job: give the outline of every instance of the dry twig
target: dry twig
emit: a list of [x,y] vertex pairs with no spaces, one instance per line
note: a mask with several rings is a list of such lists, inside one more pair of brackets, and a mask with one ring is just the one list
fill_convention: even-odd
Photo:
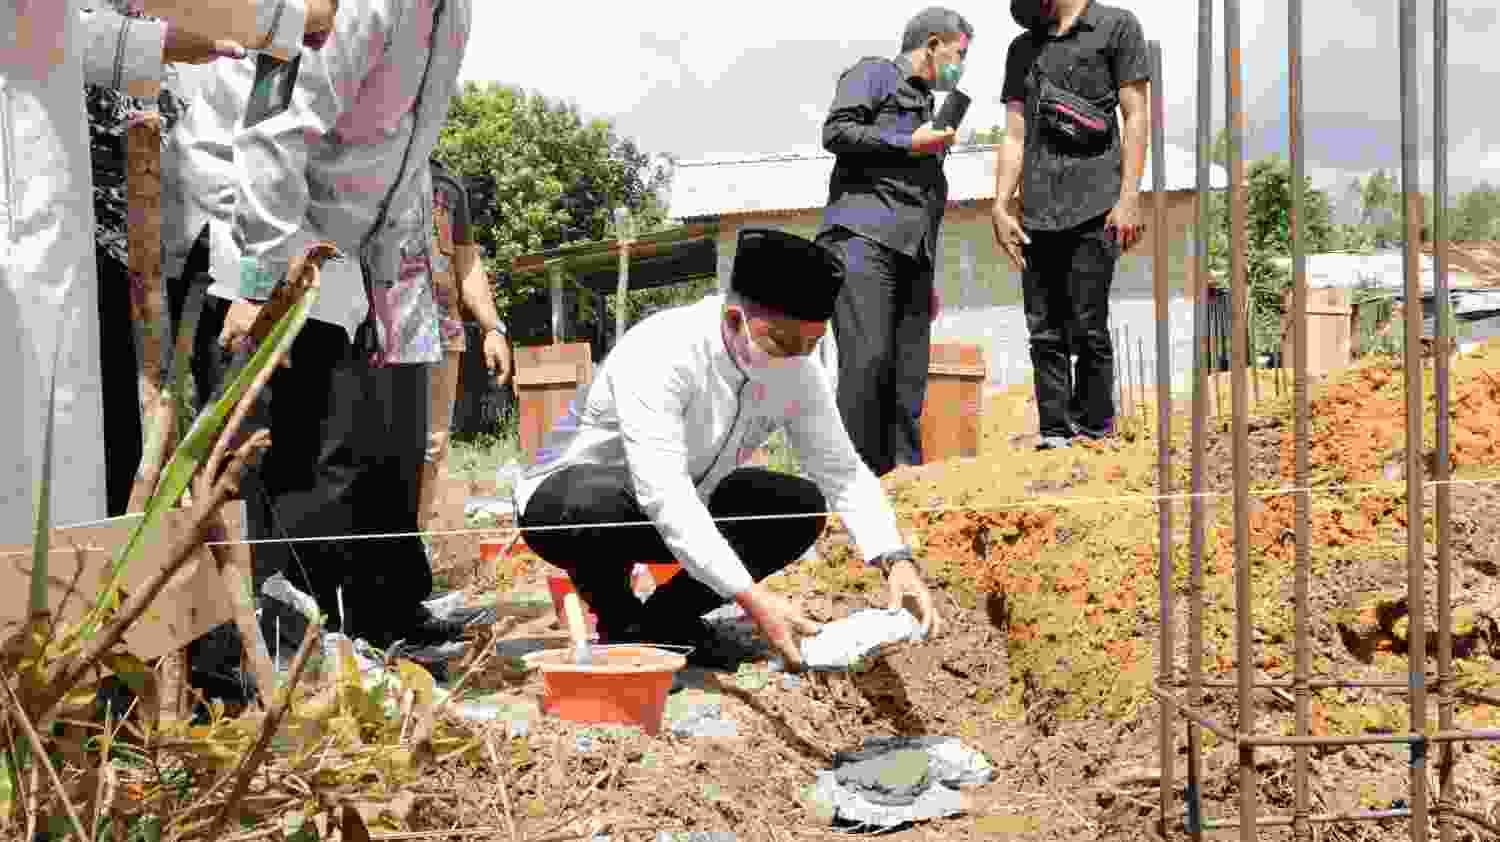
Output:
[[512,842],[520,842],[514,822],[513,813],[509,797],[507,780],[510,770],[509,763],[502,762],[492,740],[487,736],[485,742],[493,764],[495,765],[501,802],[503,810],[503,817]]
[[46,689],[38,698],[29,714],[34,721],[44,721],[56,706],[122,637],[144,613],[167,584],[210,537],[212,517],[229,498],[238,494],[240,475],[244,467],[254,463],[269,444],[269,434],[262,430],[239,448],[224,476],[214,484],[212,493],[200,499],[194,508],[188,531],[173,547],[167,563],[149,578],[141,588],[131,594],[116,616],[87,646],[81,655],[65,660],[56,667]]
[[19,723],[31,746],[33,769],[40,765],[47,773],[68,816],[81,840],[87,840],[91,837],[84,831],[83,824],[60,779],[43,742],[10,685],[8,677],[0,677],[0,685],[4,686],[6,703],[12,718]]
[[291,703],[295,689],[310,653],[316,646],[321,635],[321,623],[309,623],[303,640],[294,658],[283,694],[269,709],[261,728],[256,744],[248,755],[241,761],[235,786],[207,835],[213,839],[220,832],[249,787],[250,781],[268,752],[270,741]]

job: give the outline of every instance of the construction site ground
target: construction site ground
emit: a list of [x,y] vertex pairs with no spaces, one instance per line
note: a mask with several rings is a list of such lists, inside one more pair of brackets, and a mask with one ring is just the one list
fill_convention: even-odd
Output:
[[[1118,440],[1056,451],[1034,451],[1035,413],[1028,386],[987,397],[980,456],[904,470],[885,480],[935,591],[947,626],[941,638],[895,652],[866,672],[786,681],[759,664],[733,675],[708,676],[674,696],[718,700],[737,737],[681,737],[595,729],[538,715],[541,679],[497,658],[469,683],[528,719],[524,737],[496,721],[505,768],[456,760],[442,764],[406,816],[412,831],[496,827],[496,838],[538,839],[565,833],[656,840],[660,831],[732,831],[740,841],[839,838],[806,795],[818,771],[831,768],[832,752],[858,749],[865,737],[892,734],[950,735],[985,753],[995,766],[994,782],[972,790],[965,815],[915,824],[888,837],[894,840],[1128,840],[1157,838],[1159,707],[1148,693],[1159,659],[1157,448],[1155,408],[1128,404]],[[1406,678],[1408,629],[1403,380],[1397,360],[1363,362],[1311,391],[1310,665],[1318,677]],[[1500,491],[1487,481],[1500,475],[1500,343],[1491,343],[1453,363],[1452,489],[1454,648],[1457,686],[1483,694],[1500,692]],[[1262,372],[1261,401],[1250,416],[1252,610],[1256,677],[1292,678],[1295,497],[1264,492],[1294,485],[1291,385]],[[1224,416],[1208,419],[1203,629],[1205,678],[1235,679],[1231,442],[1226,381]],[[1312,811],[1325,813],[1404,806],[1410,790],[1406,745],[1312,749]],[[769,581],[802,598],[812,618],[825,622],[887,601],[879,575],[851,568],[849,539],[836,522],[818,545],[817,558],[796,563]],[[435,556],[443,580],[482,599],[544,594],[552,567],[525,552],[495,564],[481,563],[478,536],[437,539]],[[1402,691],[1322,690],[1313,693],[1311,724],[1316,735],[1410,730]],[[1500,822],[1500,743],[1458,744],[1454,802],[1475,816]],[[1237,757],[1232,747],[1204,732],[1202,797],[1205,818],[1233,819],[1237,806]],[[1172,508],[1174,663],[1186,675],[1188,630],[1188,501],[1175,498]],[[1293,804],[1292,749],[1258,751],[1262,815],[1289,815]],[[1409,839],[1406,820],[1318,826],[1318,840]],[[1291,692],[1255,692],[1255,731],[1292,733]],[[1178,401],[1172,421],[1172,491],[1186,493],[1190,477],[1188,406]],[[1426,628],[1436,628],[1434,490],[1425,499]],[[1186,726],[1176,722],[1171,825],[1183,839]],[[549,609],[533,620],[505,623],[505,637],[568,644]],[[1455,709],[1457,728],[1500,728],[1500,708],[1460,699]],[[1222,723],[1237,722],[1233,689],[1206,691],[1204,712]],[[1430,359],[1423,462],[1431,472],[1434,423]],[[1459,840],[1494,839],[1493,828],[1456,820]],[[1291,839],[1289,828],[1266,828],[1259,839]],[[1436,792],[1438,751],[1428,759]]]

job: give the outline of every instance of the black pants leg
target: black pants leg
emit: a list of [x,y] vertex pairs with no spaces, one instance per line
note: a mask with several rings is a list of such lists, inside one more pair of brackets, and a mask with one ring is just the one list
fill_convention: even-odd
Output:
[[[1113,350],[1108,326],[1110,290],[1120,247],[1104,230],[1102,216],[1074,228],[1059,232],[1031,232],[1031,243],[1023,248],[1028,268],[1022,273],[1023,301],[1029,334],[1041,436],[1071,437],[1076,431],[1091,435],[1103,435],[1113,431],[1114,401]],[[1075,369],[1070,358],[1077,358]]]
[[138,369],[130,308],[130,289],[127,267],[102,249],[96,249],[99,284],[98,297],[106,484],[107,516],[116,517],[125,514],[143,451],[138,382]]
[[[627,468],[580,465],[563,468],[548,478],[536,489],[522,516],[522,527],[529,528],[577,524],[580,529],[528,532],[526,542],[539,556],[568,572],[576,589],[597,616],[602,637],[650,618],[652,624],[693,621],[724,603],[716,592],[683,571],[653,593],[643,605],[631,591],[629,576],[633,564],[670,559],[674,556],[634,499]],[[798,513],[819,514],[827,509],[823,496],[814,484],[799,477],[759,468],[740,468],[725,478],[710,497],[708,509],[715,518]],[[826,517],[790,518],[770,525],[764,521],[733,521],[718,526],[757,582],[801,557],[823,531]],[[593,524],[641,522],[627,527],[589,527]]]
[[841,416],[858,453],[878,477],[901,465],[922,464],[920,418],[925,398],[931,334],[931,298],[935,274],[931,260],[916,260],[839,228],[819,234],[818,240],[842,259],[845,277],[832,322],[839,357],[838,402]]

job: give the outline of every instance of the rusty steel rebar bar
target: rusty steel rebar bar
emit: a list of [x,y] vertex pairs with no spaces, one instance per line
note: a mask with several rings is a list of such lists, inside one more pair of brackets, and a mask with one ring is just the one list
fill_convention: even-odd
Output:
[[[1423,372],[1421,340],[1423,318],[1420,261],[1420,230],[1423,223],[1418,165],[1416,1],[1402,0],[1399,5],[1400,98],[1404,247],[1405,329],[1404,366],[1406,413],[1405,461],[1407,492],[1408,633],[1411,686],[1409,705],[1411,728],[1415,733],[1426,730],[1425,660],[1426,654],[1424,563],[1422,423],[1424,404]],[[1415,742],[1410,746],[1410,773],[1411,839],[1415,842],[1426,842],[1428,825],[1426,742]]]
[[[1145,351],[1144,337],[1137,337],[1137,362],[1139,370],[1139,376],[1141,399],[1140,412],[1144,426],[1148,423],[1149,413],[1149,402],[1147,398],[1147,367]],[[1158,394],[1158,403],[1161,398]]]
[[[1173,674],[1175,650],[1172,589],[1173,573],[1171,450],[1170,281],[1167,254],[1167,215],[1165,182],[1163,62],[1160,41],[1149,42],[1151,83],[1151,136],[1153,207],[1152,227],[1154,246],[1152,264],[1156,330],[1157,422],[1158,452],[1158,492],[1161,496],[1158,506],[1158,552],[1160,615],[1160,673],[1164,676]],[[1161,831],[1164,835],[1172,812],[1172,798],[1175,788],[1172,771],[1175,761],[1175,742],[1172,729],[1175,718],[1170,702],[1164,700],[1160,714],[1159,750],[1161,774],[1160,793]]]
[[1121,364],[1119,351],[1120,347],[1120,332],[1118,327],[1113,327],[1112,332],[1112,362],[1114,369],[1115,393],[1116,403],[1114,415],[1117,417],[1125,413],[1124,382],[1121,370]]
[[[1229,185],[1230,392],[1235,600],[1235,680],[1204,680],[1202,559],[1207,504],[1203,493],[1209,390],[1213,391],[1215,419],[1222,418],[1224,398],[1209,361],[1207,250],[1211,153],[1212,28],[1213,0],[1199,0],[1196,264],[1191,274],[1194,308],[1188,660],[1186,678],[1180,678],[1169,657],[1171,632],[1164,628],[1161,674],[1149,687],[1162,706],[1162,754],[1169,757],[1173,720],[1179,715],[1187,724],[1186,828],[1196,841],[1207,830],[1239,829],[1242,842],[1256,839],[1256,826],[1289,826],[1299,841],[1311,837],[1311,824],[1407,818],[1413,842],[1427,842],[1429,817],[1436,817],[1442,842],[1452,842],[1454,818],[1464,814],[1453,806],[1454,742],[1500,742],[1500,729],[1455,730],[1453,718],[1458,691],[1453,687],[1452,636],[1450,347],[1451,338],[1447,240],[1447,0],[1435,0],[1434,17],[1434,213],[1437,451],[1433,473],[1438,564],[1436,673],[1428,675],[1424,566],[1422,420],[1424,413],[1420,252],[1423,210],[1418,167],[1416,16],[1414,0],[1399,0],[1405,306],[1404,363],[1406,412],[1407,574],[1409,663],[1406,677],[1357,680],[1312,676],[1310,625],[1310,415],[1305,237],[1305,156],[1302,83],[1303,11],[1302,0],[1289,0],[1289,141],[1292,170],[1291,235],[1293,279],[1291,338],[1294,415],[1296,542],[1294,596],[1296,662],[1291,680],[1254,680],[1248,556],[1248,414],[1252,375],[1258,402],[1260,386],[1252,353],[1245,244],[1247,229],[1244,183],[1245,119],[1242,106],[1239,1],[1225,0],[1224,48]],[[1314,746],[1408,745],[1410,752],[1410,808],[1312,814],[1307,750]],[[1410,732],[1314,735],[1310,733],[1311,690],[1359,687],[1407,693],[1410,716]],[[1206,820],[1201,816],[1202,727],[1235,745],[1239,761],[1239,808],[1236,820]],[[1259,816],[1255,750],[1272,747],[1294,748],[1294,810],[1291,815]],[[1253,689],[1292,688],[1295,720],[1291,735],[1256,734]],[[1237,690],[1237,723],[1232,730],[1202,710],[1205,687]],[[1432,800],[1425,772],[1429,746],[1439,750],[1439,796]],[[1161,559],[1163,625],[1171,619],[1170,564]],[[1428,683],[1437,684],[1438,730],[1427,733]],[[1162,835],[1169,836],[1171,776],[1163,774]],[[1126,386],[1130,380],[1128,327],[1123,348]],[[1278,396],[1287,360],[1276,365]],[[1186,699],[1177,698],[1167,687],[1187,687]]]
[[[1365,680],[1314,679],[1307,682],[1309,689],[1397,689],[1403,691],[1409,689],[1409,679]],[[1293,689],[1296,685],[1295,680],[1268,680],[1251,682],[1255,689]],[[1238,681],[1220,680],[1200,681],[1200,687],[1223,689],[1238,687]],[[1188,681],[1178,679],[1168,683],[1174,687],[1185,687],[1189,685]]]
[[[1452,654],[1452,629],[1451,484],[1449,396],[1450,318],[1451,305],[1447,269],[1447,29],[1447,0],[1434,0],[1434,71],[1433,88],[1434,110],[1434,188],[1433,245],[1436,274],[1434,291],[1437,308],[1435,339],[1436,444],[1434,468],[1437,572],[1438,632],[1437,670],[1438,726],[1443,732],[1454,729],[1454,696]],[[1453,842],[1454,773],[1455,755],[1452,744],[1445,742],[1439,747],[1437,818],[1440,842]]]
[[[1230,228],[1229,253],[1232,330],[1231,378],[1234,578],[1236,626],[1235,637],[1238,686],[1237,732],[1252,733],[1256,724],[1251,685],[1253,660],[1249,544],[1249,479],[1247,358],[1248,354],[1247,227],[1244,176],[1245,118],[1242,89],[1239,0],[1225,0],[1225,20],[1226,124],[1229,140],[1228,195]],[[1238,777],[1242,842],[1254,842],[1258,783],[1254,746],[1241,742],[1238,747]]]
[[[1297,736],[1310,736],[1311,710],[1309,619],[1309,583],[1311,528],[1310,502],[1310,404],[1308,390],[1307,314],[1308,294],[1302,221],[1304,208],[1303,103],[1301,94],[1302,0],[1288,0],[1288,37],[1289,67],[1288,96],[1289,146],[1291,169],[1290,243],[1293,266],[1293,314],[1294,485],[1301,490],[1295,495],[1294,626],[1294,731]],[[1300,745],[1294,749],[1294,788],[1293,837],[1298,842],[1306,842],[1311,836],[1310,820],[1309,748]]]
[[1171,693],[1161,686],[1159,682],[1154,681],[1147,687],[1153,696],[1187,720],[1209,730],[1221,738],[1232,743],[1240,743],[1240,735],[1228,726],[1224,725],[1201,711],[1197,705],[1181,702]]
[[[1208,409],[1208,365],[1211,352],[1208,325],[1209,279],[1208,252],[1211,200],[1213,51],[1212,26],[1214,0],[1199,0],[1199,27],[1197,43],[1194,260],[1190,284],[1193,299],[1192,412],[1190,428],[1190,462],[1188,622],[1188,679],[1187,704],[1193,706],[1201,705],[1203,658],[1203,556],[1205,541],[1206,501],[1203,496],[1206,450],[1206,420]],[[1190,721],[1187,727],[1188,756],[1185,793],[1186,826],[1191,840],[1201,840],[1202,738],[1198,723]]]
[[1427,743],[1476,742],[1487,742],[1500,741],[1500,729],[1463,730],[1439,731],[1425,734],[1414,732],[1370,733],[1338,736],[1328,735],[1299,736],[1261,735],[1239,735],[1239,744],[1257,747],[1332,746],[1367,745],[1387,745],[1404,744],[1424,747]]

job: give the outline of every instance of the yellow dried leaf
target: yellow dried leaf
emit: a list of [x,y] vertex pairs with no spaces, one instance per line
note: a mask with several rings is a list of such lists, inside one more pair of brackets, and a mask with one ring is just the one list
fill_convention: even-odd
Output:
[[436,686],[435,680],[427,670],[412,661],[402,659],[397,662],[397,671],[404,689],[413,691],[415,704],[419,707],[424,707],[434,703]]

